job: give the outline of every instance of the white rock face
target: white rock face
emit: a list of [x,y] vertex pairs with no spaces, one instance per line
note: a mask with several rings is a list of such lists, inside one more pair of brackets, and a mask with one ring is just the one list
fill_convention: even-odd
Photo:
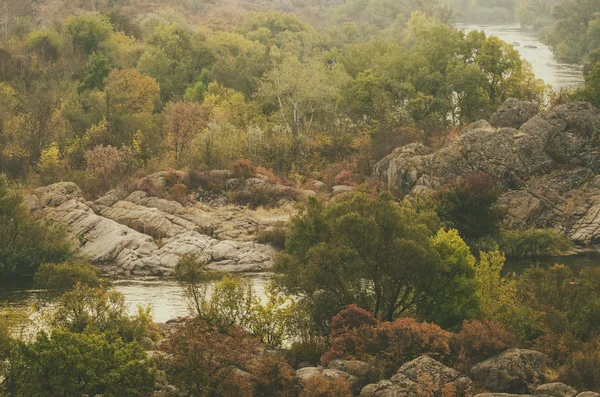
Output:
[[144,192],[134,192],[124,200],[119,200],[117,194],[112,192],[92,203],[86,203],[78,187],[71,183],[59,183],[35,190],[25,201],[34,215],[65,225],[80,253],[106,272],[124,275],[168,275],[172,273],[181,255],[194,252],[211,269],[233,272],[256,272],[270,269],[276,250],[269,246],[248,241],[219,240],[203,233],[207,214],[197,214],[175,202],[145,196]]

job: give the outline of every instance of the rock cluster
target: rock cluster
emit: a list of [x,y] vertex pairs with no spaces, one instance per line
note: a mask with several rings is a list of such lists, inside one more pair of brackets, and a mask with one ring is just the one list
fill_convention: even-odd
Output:
[[[137,191],[122,198],[114,191],[93,202],[86,202],[77,186],[72,183],[59,183],[37,189],[25,199],[32,212],[49,220],[66,226],[80,252],[105,271],[122,275],[167,275],[172,273],[180,255],[193,252],[210,268],[224,271],[241,272],[262,271],[270,268],[275,251],[272,247],[248,241],[221,238],[236,229],[235,211],[223,211],[224,220],[217,216],[211,216],[200,208],[187,208],[176,202],[150,197],[145,192]],[[275,216],[271,219],[263,219],[263,228],[286,219]],[[247,219],[239,222],[249,223]]]
[[463,129],[455,140],[438,150],[415,143],[398,148],[375,165],[373,177],[382,181],[400,196],[419,196],[438,188],[460,177],[465,178],[475,172],[484,172],[493,176],[504,192],[500,199],[508,211],[506,222],[514,226],[547,227],[556,228],[566,233],[578,246],[589,247],[600,242],[600,111],[588,103],[581,102],[558,106],[550,111],[532,116],[534,106],[525,102],[510,100],[492,117],[492,123],[482,120]]

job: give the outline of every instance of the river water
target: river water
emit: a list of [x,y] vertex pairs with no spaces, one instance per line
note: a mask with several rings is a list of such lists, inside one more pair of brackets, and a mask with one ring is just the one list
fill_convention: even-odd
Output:
[[513,44],[515,49],[520,53],[521,57],[529,62],[536,77],[542,79],[556,90],[573,88],[583,84],[583,76],[581,66],[577,65],[560,63],[554,58],[553,53],[550,47],[540,42],[534,31],[525,28],[521,28],[520,24],[494,25],[455,24],[456,28],[460,29],[466,32],[477,30],[482,30],[489,36],[495,36],[508,43]]
[[[482,30],[488,35],[494,35],[509,43],[518,43],[515,47],[520,53],[523,58],[530,62],[536,77],[541,78],[555,89],[575,87],[583,83],[581,68],[575,65],[561,64],[554,59],[551,49],[540,42],[532,31],[521,29],[518,24],[508,25],[477,25],[461,24],[456,27],[465,31]],[[134,279],[132,280],[118,280],[114,282],[115,288],[124,294],[131,313],[135,313],[137,305],[148,305],[152,306],[155,321],[162,322],[188,313],[188,309],[177,283],[171,280],[151,279]],[[34,290],[32,279],[0,280],[0,304],[6,301],[19,306],[28,305],[39,303],[43,296],[41,292]],[[514,271],[518,272],[530,265],[538,263],[543,266],[559,263],[565,263],[572,267],[593,266],[600,266],[600,257],[595,255],[554,258],[545,258],[510,261],[505,268],[509,271]],[[269,275],[251,275],[251,279],[253,283],[255,293],[260,297],[264,297],[264,289]]]

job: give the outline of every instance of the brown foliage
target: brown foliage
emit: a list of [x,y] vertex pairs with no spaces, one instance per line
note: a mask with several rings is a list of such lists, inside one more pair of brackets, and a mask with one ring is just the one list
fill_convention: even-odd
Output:
[[169,104],[165,112],[165,127],[167,134],[167,143],[170,149],[174,152],[176,165],[180,165],[184,153],[190,143],[197,134],[206,127],[208,118],[208,109],[202,105],[195,102],[190,103],[180,102]]
[[305,382],[301,397],[351,397],[352,395],[347,381],[341,378],[336,378],[326,379],[322,377],[312,377]]
[[359,309],[351,306],[335,317],[332,322],[331,349],[320,358],[324,364],[338,358],[356,359],[371,362],[385,374],[391,374],[404,363],[425,354],[435,359],[441,359],[449,356],[451,334],[432,323],[421,323],[411,318],[400,318],[392,322],[381,322],[373,325],[373,318],[366,315]]
[[273,354],[265,354],[261,360],[251,369],[252,378],[253,397],[297,397],[299,393],[299,389],[298,380],[292,367],[282,358]]
[[184,204],[188,201],[187,192],[187,186],[181,183],[178,183],[170,187],[168,191],[171,199],[176,201],[180,203],[180,204]]
[[507,349],[514,346],[516,342],[516,337],[512,334],[504,329],[502,324],[493,321],[485,320],[482,322],[476,320],[470,321],[465,320],[460,331],[452,338],[451,345],[456,364],[457,369],[464,371],[468,370],[472,365],[498,354]]
[[226,333],[221,333],[215,328],[200,320],[193,320],[186,323],[171,336],[165,347],[167,355],[165,359],[165,369],[171,383],[181,388],[203,395],[222,395],[251,396],[246,378],[238,370],[247,368],[255,356],[258,343],[245,332],[234,327]]
[[250,178],[256,175],[256,169],[249,160],[239,159],[234,162],[231,167],[233,176],[236,178],[241,178],[245,179]]
[[85,173],[85,187],[88,192],[94,194],[99,194],[107,191],[121,183],[129,176],[132,171],[134,161],[131,149],[127,147],[123,147],[120,149],[110,146],[106,146],[100,145],[85,153],[86,166]]

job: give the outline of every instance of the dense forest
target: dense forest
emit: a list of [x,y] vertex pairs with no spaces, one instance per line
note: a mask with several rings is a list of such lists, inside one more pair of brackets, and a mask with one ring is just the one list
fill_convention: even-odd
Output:
[[[6,0],[0,7],[0,279],[31,277],[39,298],[34,307],[4,305],[0,310],[0,397],[104,396],[299,397],[454,397],[506,395],[575,396],[578,390],[600,392],[600,271],[597,267],[535,266],[511,272],[506,259],[574,254],[574,242],[566,232],[580,217],[593,226],[577,200],[584,188],[591,188],[589,207],[596,206],[599,166],[600,90],[600,3],[596,0],[443,1],[439,0],[256,1],[143,0]],[[452,27],[459,20],[521,23],[537,29],[559,59],[584,64],[585,86],[558,94],[537,77],[511,44],[477,31],[465,33]],[[189,307],[189,316],[155,324],[150,306],[132,314],[123,294],[113,288],[113,276],[170,276]],[[530,188],[527,205],[553,206],[535,190],[538,179],[559,203],[558,215],[523,225],[512,225],[505,194]],[[465,146],[475,154],[461,160],[469,175],[421,176],[419,167],[448,159]],[[248,278],[222,270],[249,265],[240,256],[252,257],[273,274],[259,297]],[[403,165],[409,164],[397,187],[373,175],[385,162]],[[483,158],[488,152],[509,153],[527,169],[514,172],[498,157]],[[402,191],[402,182],[429,179],[419,195]],[[503,112],[515,113],[519,121],[487,123]],[[245,216],[260,214],[276,220],[266,226]],[[94,259],[81,253],[98,239]],[[476,135],[492,137],[483,149]],[[484,168],[482,163],[496,165],[498,174]],[[575,190],[567,200],[560,195]]]

